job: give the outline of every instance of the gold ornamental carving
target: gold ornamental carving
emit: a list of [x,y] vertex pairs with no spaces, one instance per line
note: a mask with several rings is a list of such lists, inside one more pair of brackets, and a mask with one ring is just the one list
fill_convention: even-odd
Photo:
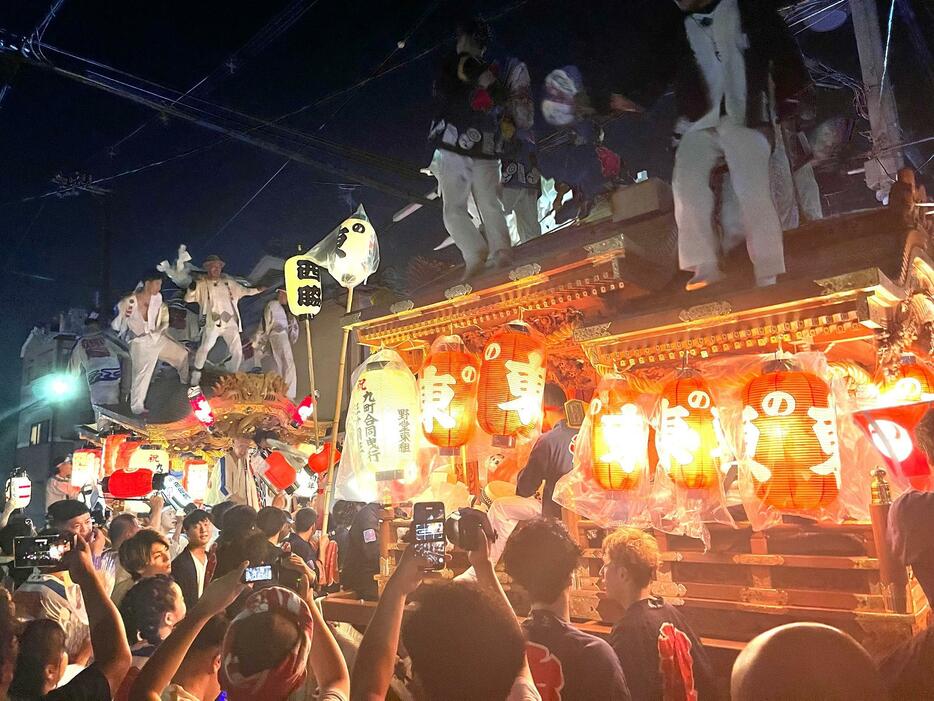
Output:
[[514,282],[540,274],[542,269],[541,265],[537,263],[532,263],[520,266],[510,271],[509,275],[509,279]]
[[597,256],[612,253],[621,256],[625,256],[625,238],[623,234],[618,234],[607,239],[589,244],[584,246],[585,249],[590,256]]
[[732,307],[730,303],[725,301],[720,301],[694,306],[683,310],[679,313],[679,319],[686,323],[702,321],[724,317],[732,314]]
[[878,285],[880,281],[878,271],[873,268],[869,268],[829,278],[815,280],[815,283],[822,288],[824,295],[828,295],[865,288]]
[[607,323],[575,329],[573,333],[573,339],[578,342],[590,341],[603,338],[608,335],[611,324],[608,321]]
[[450,300],[466,296],[472,293],[473,289],[470,284],[464,283],[447,289],[444,294],[446,299]]
[[410,311],[415,307],[414,301],[407,299],[395,303],[390,306],[390,312],[394,314],[398,314]]

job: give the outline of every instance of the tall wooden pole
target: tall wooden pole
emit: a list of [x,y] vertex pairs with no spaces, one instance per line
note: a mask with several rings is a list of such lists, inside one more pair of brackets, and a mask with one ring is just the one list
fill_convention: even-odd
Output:
[[316,450],[321,448],[320,443],[319,422],[318,418],[319,408],[317,405],[317,398],[311,334],[310,315],[305,315],[304,323],[305,327],[306,346],[309,382],[310,386],[310,393],[314,400],[313,410],[312,414],[313,420]]
[[[326,540],[328,531],[329,514],[336,490],[336,466],[333,461],[337,451],[337,440],[340,424],[340,417],[342,409],[345,371],[347,353],[349,342],[350,329],[344,325],[339,359],[335,407],[331,432],[330,451],[328,459],[331,463],[328,470],[328,489],[324,503],[324,511],[322,525],[322,538]],[[352,310],[354,289],[349,287],[345,314],[350,314]]]

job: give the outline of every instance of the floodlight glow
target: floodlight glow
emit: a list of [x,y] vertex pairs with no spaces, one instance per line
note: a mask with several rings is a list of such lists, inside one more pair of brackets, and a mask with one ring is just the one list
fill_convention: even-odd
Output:
[[78,391],[78,382],[76,377],[72,375],[64,373],[53,373],[41,379],[36,389],[37,396],[41,399],[50,402],[63,402],[71,399],[77,395]]

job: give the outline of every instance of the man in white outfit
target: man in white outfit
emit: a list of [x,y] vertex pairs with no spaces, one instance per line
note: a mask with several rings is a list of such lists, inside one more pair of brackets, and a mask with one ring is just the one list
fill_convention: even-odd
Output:
[[[740,204],[746,246],[754,268],[757,286],[772,285],[785,270],[781,224],[771,196],[769,169],[772,146],[772,109],[781,122],[799,108],[801,96],[810,88],[810,80],[797,47],[777,11],[750,0],[674,0],[684,13],[684,33],[671,53],[676,56],[675,90],[680,116],[677,130],[682,136],[676,155],[673,179],[676,219],[678,224],[680,267],[695,273],[686,289],[699,289],[722,279],[718,260],[732,242],[720,242],[713,229],[714,194],[710,186],[710,173],[725,159],[731,183]],[[775,87],[774,103],[770,98],[770,85]]]
[[122,375],[121,360],[128,357],[127,348],[110,334],[102,331],[98,311],[92,311],[85,322],[85,334],[78,338],[69,358],[68,371],[76,375],[83,370],[87,381],[92,407],[111,406],[120,404],[120,387]]
[[162,273],[154,272],[144,277],[137,291],[121,300],[117,307],[118,313],[112,324],[113,330],[129,344],[132,378],[130,394],[130,407],[133,414],[140,415],[147,413],[145,403],[150,383],[157,364],[161,360],[168,363],[176,369],[183,384],[187,383],[189,374],[187,349],[164,333],[168,325],[168,310],[163,303],[161,292]]
[[191,379],[193,386],[200,382],[202,370],[209,354],[219,340],[224,340],[231,358],[225,366],[229,372],[239,371],[243,358],[242,345],[240,336],[242,326],[238,305],[240,298],[256,295],[266,291],[264,287],[248,288],[230,277],[222,274],[225,263],[218,255],[209,255],[202,265],[206,275],[192,282],[185,295],[185,302],[198,302],[200,309],[199,313],[202,324],[202,338],[194,359],[194,369]]
[[[510,241],[503,206],[499,199],[500,179],[499,153],[501,149],[498,114],[495,105],[504,101],[506,90],[482,58],[490,38],[490,28],[481,20],[473,20],[458,27],[457,54],[446,57],[434,85],[438,114],[432,125],[429,139],[440,152],[438,179],[443,201],[443,216],[445,227],[462,254],[465,262],[464,278],[468,279],[479,273],[488,259],[499,268],[511,264]],[[483,234],[475,225],[468,212],[468,199],[472,193],[483,224]]]
[[287,396],[294,401],[296,390],[297,378],[292,346],[298,340],[299,332],[298,321],[287,312],[287,294],[285,289],[278,289],[276,298],[269,301],[265,306],[262,324],[254,342],[254,349],[265,346],[272,359],[276,372],[284,379],[287,389]]

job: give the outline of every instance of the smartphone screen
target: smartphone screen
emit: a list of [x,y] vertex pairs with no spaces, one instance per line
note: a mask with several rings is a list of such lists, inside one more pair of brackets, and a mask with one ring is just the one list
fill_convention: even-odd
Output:
[[54,535],[56,536],[23,536],[14,538],[14,567],[19,568],[36,568],[53,570],[62,568],[62,558],[64,554],[71,550],[72,540],[70,536]]
[[444,569],[445,563],[444,506],[442,502],[422,502],[414,504],[413,525],[415,537],[415,546],[421,555],[431,563],[430,569],[435,571]]
[[246,583],[265,582],[271,581],[273,577],[273,568],[272,564],[263,564],[265,565],[251,566],[246,568],[244,572],[243,581]]

